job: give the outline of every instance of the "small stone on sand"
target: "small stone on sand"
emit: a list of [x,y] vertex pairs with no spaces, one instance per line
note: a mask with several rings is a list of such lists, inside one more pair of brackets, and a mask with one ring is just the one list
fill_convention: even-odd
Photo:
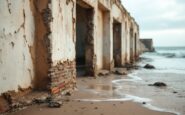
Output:
[[63,103],[57,102],[49,102],[48,107],[53,108],[60,108],[62,104]]
[[94,107],[94,109],[98,109],[98,107]]
[[141,103],[144,104],[146,104],[146,102]]
[[155,69],[155,67],[153,65],[147,64],[143,67],[146,69]]

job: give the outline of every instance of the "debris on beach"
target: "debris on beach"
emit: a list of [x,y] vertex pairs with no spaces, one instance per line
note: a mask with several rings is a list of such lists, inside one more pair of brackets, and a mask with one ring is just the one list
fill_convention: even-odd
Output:
[[122,67],[127,68],[127,70],[130,70],[135,69],[137,70],[141,67],[135,64],[131,64],[127,63]]
[[101,70],[98,72],[98,76],[106,76],[110,74],[111,73],[107,70]]
[[155,69],[155,67],[153,65],[147,64],[143,67],[146,69]]
[[168,86],[164,83],[162,82],[156,82],[153,84],[149,84],[149,86],[150,86],[163,87],[164,87]]
[[62,104],[62,102],[56,101],[52,101],[48,103],[48,107],[53,108],[60,108]]
[[71,96],[71,92],[68,92],[64,95],[67,96]]
[[46,102],[46,98],[34,98],[33,101],[33,103],[40,104],[42,104]]
[[127,69],[125,68],[114,68],[113,71],[114,74],[121,75],[126,75],[127,73]]

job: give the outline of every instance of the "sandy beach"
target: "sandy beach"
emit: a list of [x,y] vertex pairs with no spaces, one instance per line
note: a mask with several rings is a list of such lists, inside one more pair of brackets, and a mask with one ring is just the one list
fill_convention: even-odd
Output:
[[[65,114],[63,115],[75,115],[73,114],[80,115],[113,115],[111,114],[118,115],[176,115],[172,113],[156,111],[150,109],[146,107],[144,107],[148,102],[147,103],[145,99],[138,99],[123,97],[118,94],[117,93],[117,87],[112,84],[112,80],[119,77],[114,75],[109,75],[111,76],[99,77],[95,79],[91,77],[82,78],[78,78],[78,91],[75,91],[73,95],[71,96],[64,96],[62,100],[63,100],[63,106],[60,107],[62,108],[48,108],[46,104],[38,105],[34,105],[27,108],[19,111],[17,112],[9,113],[8,115],[50,115],[52,114],[57,115]],[[126,75],[121,77],[126,78]]]

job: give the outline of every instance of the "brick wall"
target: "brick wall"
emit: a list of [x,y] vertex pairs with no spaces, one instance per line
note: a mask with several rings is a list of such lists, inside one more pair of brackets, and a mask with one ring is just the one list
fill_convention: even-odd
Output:
[[76,88],[76,65],[75,61],[71,61],[67,60],[68,61],[65,61],[61,63],[61,62],[57,64],[57,65],[50,68],[49,72],[48,76],[49,75],[51,81],[50,85],[50,89],[52,94],[57,94],[61,93],[64,94],[68,92],[70,92]]

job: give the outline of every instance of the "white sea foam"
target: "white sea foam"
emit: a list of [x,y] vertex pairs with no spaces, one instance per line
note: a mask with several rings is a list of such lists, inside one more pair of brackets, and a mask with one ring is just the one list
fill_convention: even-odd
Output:
[[125,95],[125,98],[133,101],[134,102],[142,103],[143,102],[151,102],[152,100],[148,98],[144,98],[136,96],[130,95]]
[[128,78],[129,77],[136,81],[141,80],[143,80],[135,74],[138,74],[136,73],[131,73],[133,74],[128,74]]
[[127,78],[114,80],[113,79],[112,83],[118,85],[125,81],[134,82],[142,81],[142,78],[139,77],[135,74],[137,73],[133,73],[126,75],[129,77]]

